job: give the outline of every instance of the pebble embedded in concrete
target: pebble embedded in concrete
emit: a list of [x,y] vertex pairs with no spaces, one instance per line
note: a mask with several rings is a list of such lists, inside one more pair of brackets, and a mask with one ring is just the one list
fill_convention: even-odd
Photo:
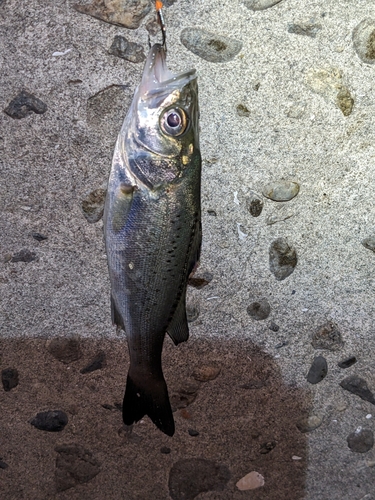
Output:
[[0,460],[0,469],[3,469],[4,470],[8,468],[9,466],[8,464],[1,459]]
[[249,196],[246,199],[246,206],[250,214],[254,217],[259,217],[262,212],[264,204],[264,203],[261,197],[254,192],[250,192]]
[[371,235],[371,236],[364,238],[361,243],[365,248],[375,252],[375,235]]
[[275,278],[279,281],[283,280],[292,274],[297,264],[297,253],[294,247],[290,244],[288,242],[286,238],[277,238],[271,245],[269,251],[269,261],[270,271],[274,274]]
[[366,453],[372,449],[374,445],[374,438],[373,431],[369,429],[363,429],[359,426],[353,433],[349,434],[347,438],[347,442],[349,447],[353,452],[362,453]]
[[129,41],[124,37],[120,35],[116,35],[108,52],[111,54],[134,63],[138,63],[143,62],[146,58],[143,46],[139,44]]
[[236,108],[237,115],[243,117],[249,117],[250,115],[250,111],[247,107],[246,105],[242,104],[238,104]]
[[300,187],[298,183],[293,181],[285,181],[281,180],[269,184],[264,187],[262,191],[263,195],[268,198],[274,201],[280,202],[289,201],[295,197],[299,192]]
[[348,86],[344,83],[344,79],[342,71],[335,67],[328,67],[324,68],[313,68],[308,71],[305,78],[305,82],[308,87],[316,93],[322,96],[327,102],[334,103],[342,112],[344,116],[349,116],[353,110],[354,100]]
[[219,375],[221,370],[218,366],[212,365],[204,365],[194,370],[192,374],[193,378],[198,381],[204,382],[209,381],[216,379],[218,375]]
[[375,404],[375,398],[373,392],[369,388],[367,384],[366,380],[356,375],[350,375],[344,379],[340,382],[340,386],[344,389],[360,397],[360,398],[373,404]]
[[1,375],[2,383],[4,391],[8,392],[18,386],[19,382],[19,377],[18,370],[14,368],[8,368],[2,370]]
[[188,299],[186,305],[186,315],[188,323],[194,322],[198,319],[200,312],[200,307],[198,301],[192,299]]
[[42,101],[29,92],[23,90],[14,98],[4,110],[5,113],[12,118],[16,119],[20,119],[24,118],[33,113],[40,114],[44,114],[47,110],[47,105]]
[[82,210],[84,215],[86,219],[89,223],[96,223],[102,218],[104,209],[106,194],[106,188],[102,187],[92,191],[82,200],[81,205]]
[[322,423],[322,419],[318,416],[314,415],[310,415],[310,416],[300,419],[296,424],[298,429],[303,433],[311,432],[319,427]]
[[247,8],[254,11],[258,11],[267,9],[281,2],[283,0],[242,0],[242,1]]
[[354,104],[354,100],[348,88],[344,86],[339,90],[339,91],[336,98],[338,107],[340,108],[344,116],[349,116],[352,112]]
[[357,360],[355,356],[351,356],[347,358],[346,358],[339,362],[338,361],[338,366],[343,369],[349,368],[351,366],[357,362]]
[[271,321],[270,326],[269,324],[269,329],[274,332],[278,332],[280,328],[276,323]]
[[135,29],[139,27],[143,19],[151,11],[151,5],[149,0],[140,0],[136,1],[132,0],[93,0],[91,4],[82,5],[78,4],[73,5],[76,11],[93,17],[108,23],[131,29]]
[[362,61],[368,64],[375,64],[375,19],[365,18],[354,28],[352,37],[355,50]]
[[202,28],[192,27],[183,29],[180,36],[181,42],[185,47],[196,55],[207,61],[217,63],[224,63],[234,59],[237,54],[242,50],[242,42],[224,35],[212,33]]
[[11,260],[11,262],[22,262],[29,263],[33,261],[37,260],[37,258],[36,253],[31,251],[27,249],[23,249],[18,252],[14,254]]
[[82,357],[82,352],[80,347],[80,343],[78,339],[74,337],[69,338],[61,337],[56,337],[46,341],[46,347],[50,354],[58,360],[66,364],[76,361]]
[[307,381],[312,384],[316,384],[322,381],[326,376],[328,371],[328,367],[326,359],[322,356],[318,356],[314,358],[314,359],[308,373],[307,377]]
[[46,411],[38,413],[34,418],[30,420],[30,424],[37,428],[39,430],[50,432],[58,432],[62,431],[68,422],[68,418],[66,413],[60,410],[54,410],[52,411]]
[[252,471],[243,477],[236,483],[236,487],[241,491],[253,490],[254,489],[264,486],[265,482],[264,477],[259,473],[255,471]]
[[305,36],[313,38],[315,38],[318,33],[322,28],[322,26],[320,23],[316,23],[312,21],[313,22],[307,22],[289,23],[288,26],[288,32],[293,34]]
[[31,236],[36,240],[39,242],[40,242],[44,241],[48,239],[48,237],[40,233],[36,232],[31,232]]
[[316,349],[325,349],[333,351],[340,349],[344,344],[341,333],[336,324],[332,322],[327,322],[326,324],[321,326],[313,335],[312,340],[312,346]]
[[271,308],[269,302],[264,298],[263,298],[259,300],[251,303],[247,308],[247,312],[253,319],[258,320],[263,320],[269,317],[271,310]]

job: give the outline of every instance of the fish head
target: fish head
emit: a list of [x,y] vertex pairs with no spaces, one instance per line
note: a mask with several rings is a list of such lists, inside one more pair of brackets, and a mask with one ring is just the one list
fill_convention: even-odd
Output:
[[161,44],[155,44],[150,50],[145,65],[141,82],[135,94],[129,115],[130,123],[127,124],[128,137],[132,143],[131,148],[133,158],[143,158],[143,161],[162,159],[169,165],[178,163],[182,168],[189,163],[189,158],[199,150],[198,121],[199,117],[197,80],[195,69],[183,73],[173,74],[166,66],[166,50]]

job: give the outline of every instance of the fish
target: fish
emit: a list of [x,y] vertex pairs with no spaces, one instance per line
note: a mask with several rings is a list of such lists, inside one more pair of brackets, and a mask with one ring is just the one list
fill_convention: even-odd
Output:
[[116,142],[109,179],[104,211],[104,233],[111,289],[112,322],[126,332],[130,362],[123,404],[123,421],[128,427],[147,415],[160,430],[171,437],[176,431],[166,383],[162,369],[162,350],[166,332],[176,345],[189,339],[189,331],[186,314],[186,295],[188,279],[199,263],[202,237],[201,214],[201,157],[199,143],[199,110],[197,77],[195,69],[174,75],[167,67],[165,45],[156,43],[149,50],[142,76]]

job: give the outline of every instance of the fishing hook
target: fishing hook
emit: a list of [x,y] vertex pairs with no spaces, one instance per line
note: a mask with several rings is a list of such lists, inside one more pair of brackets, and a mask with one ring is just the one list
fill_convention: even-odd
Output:
[[162,32],[163,41],[162,45],[165,51],[166,49],[166,27],[162,10],[163,4],[164,3],[160,0],[156,0],[155,2],[155,6],[158,16],[159,22],[161,26]]

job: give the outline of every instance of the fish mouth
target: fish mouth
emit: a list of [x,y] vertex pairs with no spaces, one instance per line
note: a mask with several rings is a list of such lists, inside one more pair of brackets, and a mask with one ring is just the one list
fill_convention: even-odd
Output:
[[194,69],[181,73],[173,74],[168,68],[166,62],[166,49],[160,44],[156,44],[151,47],[146,61],[140,86],[140,93],[144,95],[159,93],[159,91],[164,91],[168,88],[180,88],[196,78],[196,70]]

